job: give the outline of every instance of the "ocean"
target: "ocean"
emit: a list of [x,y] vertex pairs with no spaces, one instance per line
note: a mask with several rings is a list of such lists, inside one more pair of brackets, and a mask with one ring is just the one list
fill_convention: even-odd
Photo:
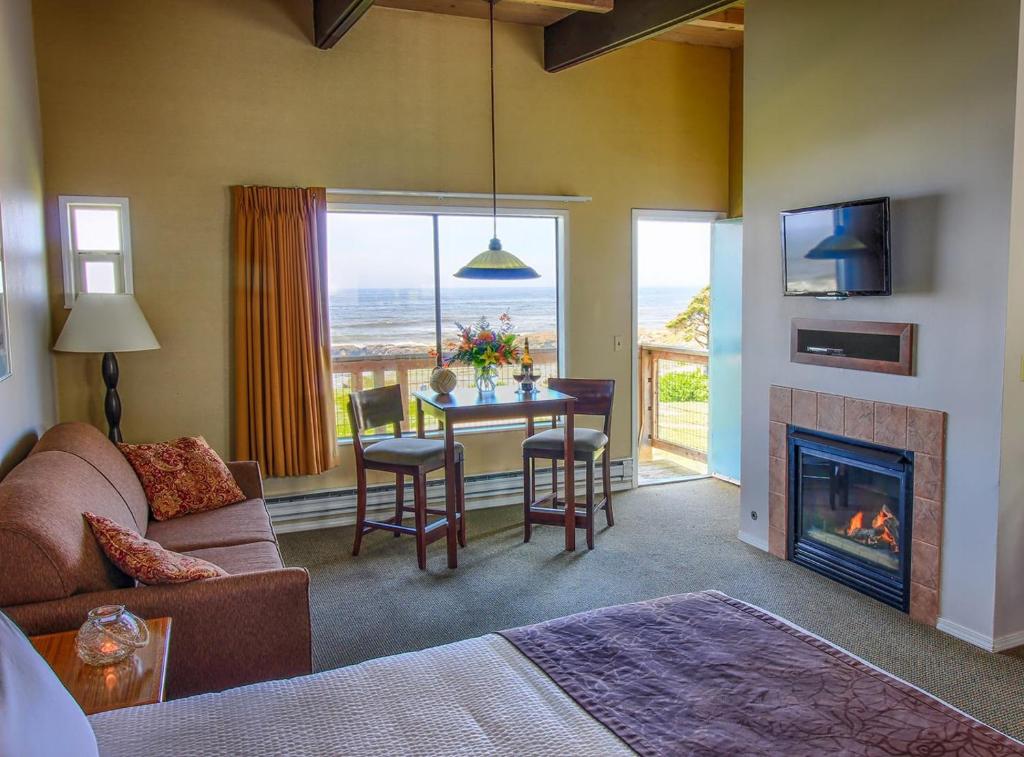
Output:
[[[388,345],[434,345],[434,298],[432,289],[347,289],[334,291],[330,297],[330,313],[333,344],[353,348],[344,351],[351,354],[361,347]],[[556,295],[554,289],[537,287],[481,287],[442,289],[442,334],[445,339],[454,336],[456,321],[467,325],[484,315],[496,323],[501,312],[506,311],[511,315],[516,332],[544,341],[552,339],[556,330]],[[666,323],[684,309],[698,290],[672,287],[643,287],[638,292],[638,321],[641,332],[662,330]]]

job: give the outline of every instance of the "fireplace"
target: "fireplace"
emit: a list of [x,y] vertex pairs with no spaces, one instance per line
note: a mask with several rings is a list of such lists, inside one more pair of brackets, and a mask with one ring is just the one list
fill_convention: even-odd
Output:
[[789,425],[788,431],[789,487],[789,558],[794,561],[904,611],[909,609],[914,452],[832,435]]

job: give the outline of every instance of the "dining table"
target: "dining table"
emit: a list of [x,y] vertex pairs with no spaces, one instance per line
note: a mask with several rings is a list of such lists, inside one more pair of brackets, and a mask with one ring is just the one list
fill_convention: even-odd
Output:
[[438,419],[443,429],[445,446],[445,465],[448,568],[456,568],[458,559],[455,477],[455,427],[459,424],[526,418],[527,434],[532,433],[534,418],[564,416],[564,459],[566,463],[566,480],[563,512],[554,513],[552,509],[530,505],[530,517],[536,518],[535,522],[553,523],[557,517],[565,527],[565,551],[574,551],[576,526],[574,480],[572,472],[574,463],[574,417],[575,397],[547,388],[538,388],[531,392],[522,392],[511,386],[500,386],[489,392],[481,392],[474,388],[457,388],[449,393],[439,393],[428,389],[415,391],[417,435],[421,438],[425,437],[425,415]]

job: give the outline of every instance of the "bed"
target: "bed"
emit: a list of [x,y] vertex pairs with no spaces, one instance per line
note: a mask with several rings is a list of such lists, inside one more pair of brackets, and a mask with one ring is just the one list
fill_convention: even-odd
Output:
[[98,714],[87,719],[103,755],[351,754],[648,755],[814,755],[831,754],[1024,755],[1024,746],[913,687],[765,611],[716,592],[701,592],[600,609],[483,637],[295,679],[269,682],[160,704]]

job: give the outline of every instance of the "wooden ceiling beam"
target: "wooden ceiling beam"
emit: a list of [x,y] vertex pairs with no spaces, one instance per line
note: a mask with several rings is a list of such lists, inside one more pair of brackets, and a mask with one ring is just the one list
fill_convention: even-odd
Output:
[[630,44],[658,35],[675,26],[707,15],[735,3],[735,0],[631,0],[621,2],[610,12],[600,15],[589,13],[576,13],[545,28],[544,37],[544,67],[549,72],[556,72],[592,59]]
[[721,30],[742,32],[744,29],[744,10],[741,8],[728,8],[724,10],[687,22],[692,26]]
[[612,11],[614,7],[614,0],[503,0],[506,2],[516,2],[529,5],[533,5],[567,10],[602,14]]
[[313,0],[314,22],[314,40],[317,47],[321,49],[330,49],[350,30],[373,4],[374,0]]

